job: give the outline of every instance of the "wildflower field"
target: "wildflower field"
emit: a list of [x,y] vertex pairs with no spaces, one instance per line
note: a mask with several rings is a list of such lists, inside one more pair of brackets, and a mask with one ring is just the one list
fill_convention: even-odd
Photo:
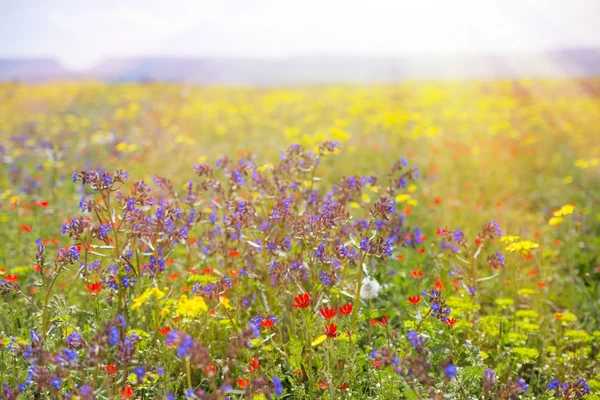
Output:
[[0,84],[0,399],[600,399],[600,79],[443,82],[409,82],[394,85],[275,88],[204,87],[154,83],[109,85],[97,83]]

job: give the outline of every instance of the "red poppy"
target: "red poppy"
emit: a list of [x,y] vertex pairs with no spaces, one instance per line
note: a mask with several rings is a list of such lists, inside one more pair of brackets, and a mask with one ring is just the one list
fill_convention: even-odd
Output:
[[321,316],[322,315],[326,320],[333,318],[336,314],[337,312],[335,308],[330,308],[326,307],[322,309],[320,309]]
[[119,393],[123,399],[127,399],[132,397],[133,396],[133,392],[132,387],[128,384],[119,390]]
[[217,368],[216,364],[213,362],[209,362],[202,370],[208,377],[212,377],[216,374]]
[[529,270],[528,273],[529,275],[533,276],[537,275],[537,270],[533,269],[531,270]]
[[387,316],[383,316],[385,317],[382,317],[380,321],[380,325],[384,326],[388,325],[389,321],[389,317]]
[[379,369],[381,368],[381,364],[379,360],[376,359],[372,361],[371,364],[374,368]]
[[349,386],[348,382],[344,382],[342,385],[337,387],[338,390],[345,390],[349,388]]
[[323,381],[321,382],[319,382],[316,384],[318,388],[323,389],[327,389],[329,385],[327,382]]
[[425,274],[421,271],[419,266],[418,266],[413,270],[411,272],[411,276],[414,278],[419,279],[423,277],[424,275]]
[[546,284],[543,282],[537,282],[536,284],[538,288],[544,288]]
[[[212,275],[214,271],[214,269],[212,268],[204,268],[203,271],[204,275]],[[197,269],[196,272],[194,273],[197,273]]]
[[476,237],[475,242],[476,247],[478,247],[482,245],[483,243],[478,237],[477,239]]
[[434,200],[434,204],[436,205],[440,205],[442,201],[443,200],[439,197],[435,197]]
[[108,373],[109,374],[114,375],[112,374],[116,374],[116,369],[115,365],[111,364],[110,364],[106,366],[106,370]]
[[30,224],[26,225],[28,224],[23,224],[22,226],[21,224],[21,229],[26,232],[31,232],[32,228],[32,225]]
[[260,324],[263,328],[267,329],[273,326],[273,320],[271,319],[264,319],[260,321]]
[[19,277],[18,275],[13,275],[9,274],[4,277],[5,281],[12,282],[14,283],[18,281]]
[[34,201],[34,204],[40,207],[45,208],[48,206],[49,202],[44,200],[45,201]]
[[252,358],[249,362],[250,371],[249,372],[251,373],[260,368],[260,366],[259,362],[257,358]]
[[370,319],[369,322],[372,325],[379,324],[379,320],[375,319]]
[[249,382],[249,379],[247,378],[245,379],[240,377],[240,378],[237,379],[238,386],[243,389],[246,387]]
[[454,318],[448,318],[445,323],[447,325],[451,326],[455,324],[456,323],[456,319]]
[[340,312],[343,315],[349,315],[352,311],[353,307],[351,303],[347,303],[338,308]]
[[239,274],[239,270],[237,269],[231,269],[233,270],[229,270],[228,273],[232,276],[237,276]]
[[325,326],[325,335],[329,338],[333,338],[337,337],[337,328],[335,324],[331,323],[329,326]]
[[415,296],[410,296],[408,297],[408,301],[413,304],[418,304],[421,300],[421,296],[419,295]]
[[172,329],[168,326],[164,326],[166,327],[158,328],[158,332],[162,335],[167,335],[171,330]]
[[436,235],[442,235],[448,233],[447,228],[441,228],[443,229],[437,228],[436,231]]
[[176,273],[174,273],[170,275],[169,274],[168,279],[172,281],[177,279],[178,278],[178,274]]
[[310,298],[309,294],[305,293],[303,293],[299,294],[294,298],[295,304],[292,305],[293,308],[298,308],[303,309],[307,308],[310,304]]
[[93,295],[97,295],[101,290],[102,288],[102,284],[99,280],[99,282],[92,283],[90,284],[86,284],[85,286],[89,292]]
[[411,213],[411,209],[410,207],[406,207],[403,212],[405,216],[406,215],[410,215]]
[[295,370],[294,373],[299,376],[302,375],[302,371],[300,370]]
[[234,258],[239,256],[239,251],[230,251],[229,253],[229,257],[230,257]]

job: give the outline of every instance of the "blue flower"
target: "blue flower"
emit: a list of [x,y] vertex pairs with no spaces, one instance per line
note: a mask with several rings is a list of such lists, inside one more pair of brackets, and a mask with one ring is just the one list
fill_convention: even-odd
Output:
[[422,341],[418,334],[413,330],[411,330],[407,335],[407,336],[413,347],[417,347],[417,346],[422,344]]
[[55,377],[51,379],[50,384],[54,389],[59,390],[62,386],[62,381],[59,377]]
[[548,388],[550,391],[554,391],[557,390],[560,384],[560,381],[556,378],[555,378],[548,384]]
[[118,344],[120,340],[120,336],[118,328],[112,327],[109,332],[109,336],[108,343],[112,346],[114,346]]
[[360,245],[360,249],[363,251],[367,251],[369,247],[369,243],[370,243],[368,238],[364,237],[361,240]]
[[134,371],[135,375],[139,378],[137,379],[141,379],[143,378],[145,374],[145,369],[141,366],[139,366],[134,369]]
[[278,376],[274,376],[272,380],[274,387],[275,394],[278,396],[281,396],[283,392],[283,388],[282,383],[279,377]]
[[527,383],[523,379],[519,377],[517,380],[522,390],[526,393],[528,389],[528,387]]
[[447,379],[448,378],[452,378],[457,376],[457,369],[455,365],[451,363],[449,363],[444,369],[444,373]]

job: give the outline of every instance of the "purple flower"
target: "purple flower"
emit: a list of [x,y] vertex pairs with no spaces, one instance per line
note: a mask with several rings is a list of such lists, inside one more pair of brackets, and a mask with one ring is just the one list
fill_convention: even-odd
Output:
[[283,388],[281,380],[278,376],[274,376],[276,377],[273,377],[272,382],[274,386],[274,391],[277,396],[281,396],[283,392]]
[[62,381],[59,377],[55,377],[51,379],[50,384],[55,390],[57,390],[61,389],[62,385]]
[[120,336],[118,328],[112,327],[109,332],[109,336],[108,343],[112,346],[114,346],[118,344],[120,340]]
[[450,363],[444,368],[444,373],[447,379],[448,378],[449,379],[457,376],[457,370],[454,364]]

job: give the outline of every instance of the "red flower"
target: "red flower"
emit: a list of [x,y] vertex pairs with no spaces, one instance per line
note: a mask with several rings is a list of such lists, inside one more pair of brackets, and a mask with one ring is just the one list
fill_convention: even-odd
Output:
[[5,281],[12,282],[14,283],[18,281],[19,276],[17,275],[9,275],[11,274],[4,276]]
[[321,316],[322,315],[326,320],[333,318],[336,314],[337,312],[335,308],[330,308],[326,307],[322,309],[320,309]]
[[102,284],[99,280],[99,282],[92,283],[90,284],[86,284],[85,286],[89,292],[93,295],[97,295],[101,290],[102,288]]
[[413,304],[418,304],[421,300],[420,294],[416,296],[410,296],[408,297],[408,301]]
[[178,278],[178,274],[176,273],[174,273],[168,276],[169,281],[170,280],[172,280],[172,281],[177,279]]
[[230,251],[229,253],[229,257],[230,257],[234,258],[239,256],[239,251]]
[[372,319],[368,322],[372,325],[379,325],[384,326],[388,325],[389,321],[389,317],[387,316],[385,316],[381,318],[381,320],[376,319]]
[[212,275],[214,271],[214,269],[212,268],[204,268],[203,271],[204,275]]
[[240,378],[237,379],[238,386],[243,389],[246,387],[249,382],[249,379],[247,378],[245,379],[240,377]]
[[537,282],[536,284],[538,288],[544,288],[546,284],[543,282]]
[[123,399],[127,399],[132,397],[133,395],[133,391],[130,385],[128,384],[119,390],[119,393]]
[[158,328],[158,332],[162,335],[167,335],[171,330],[172,329],[168,326],[164,326],[166,327]]
[[337,337],[337,328],[335,324],[331,323],[329,326],[325,326],[326,330],[325,331],[325,335],[329,338],[333,338]]
[[264,328],[266,329],[272,327],[273,325],[273,320],[271,319],[264,319],[260,321],[260,325]]
[[404,259],[404,255],[402,254],[400,254],[395,257],[399,260],[403,260]]
[[339,308],[340,313],[344,315],[347,315],[351,314],[353,307],[351,303],[347,303],[340,307]]
[[292,307],[297,308],[303,309],[307,308],[310,304],[310,298],[309,294],[306,293],[303,293],[299,294],[294,298],[295,304],[292,305]]
[[372,361],[371,364],[374,368],[379,369],[381,368],[381,364],[379,360],[376,359]]
[[419,266],[418,266],[413,270],[411,272],[411,276],[414,278],[419,279],[423,277],[424,275],[425,274],[421,271]]
[[106,366],[106,370],[110,375],[116,374],[116,369],[115,365],[111,364],[110,364]]
[[338,390],[345,390],[349,388],[349,386],[348,382],[344,382],[342,385],[337,387]]
[[40,207],[45,208],[48,206],[49,202],[44,200],[45,201],[34,201],[34,205],[35,204]]
[[456,319],[454,318],[448,318],[445,323],[447,325],[451,326],[455,324],[456,323]]
[[23,224],[22,226],[21,224],[21,229],[26,232],[31,232],[32,228],[32,225],[30,224],[26,225],[28,224]]
[[321,382],[319,382],[316,384],[318,388],[323,389],[327,389],[329,385],[328,384],[327,382],[323,381]]
[[249,372],[251,373],[260,368],[260,366],[259,362],[257,358],[252,358],[249,363],[250,370]]

